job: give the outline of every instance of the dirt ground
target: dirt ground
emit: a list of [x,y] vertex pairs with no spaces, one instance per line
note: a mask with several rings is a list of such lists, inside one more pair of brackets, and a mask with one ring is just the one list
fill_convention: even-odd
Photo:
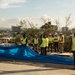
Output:
[[59,64],[45,63],[40,63],[25,61],[19,61],[11,60],[13,61],[9,60],[11,61],[7,60],[1,60],[0,65],[0,75],[75,75],[75,70],[73,70],[73,65],[63,65]]

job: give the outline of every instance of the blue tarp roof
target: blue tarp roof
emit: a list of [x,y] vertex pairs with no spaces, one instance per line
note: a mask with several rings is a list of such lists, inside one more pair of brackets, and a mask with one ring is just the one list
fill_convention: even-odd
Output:
[[16,45],[14,46],[5,46],[7,47],[0,46],[0,58],[10,59],[23,60],[32,61],[37,62],[50,63],[60,64],[73,65],[74,64],[73,59],[60,56],[56,55],[45,55],[47,56],[37,54],[36,52],[29,47],[28,46],[20,45]]

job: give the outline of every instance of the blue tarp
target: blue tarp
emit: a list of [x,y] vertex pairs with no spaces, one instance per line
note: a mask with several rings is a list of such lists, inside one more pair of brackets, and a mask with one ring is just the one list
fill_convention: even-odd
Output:
[[29,47],[24,45],[17,45],[13,46],[5,46],[7,47],[0,46],[0,58],[11,59],[21,60],[32,61],[36,62],[49,63],[61,64],[72,65],[74,64],[73,59],[60,56],[56,55],[48,55],[46,56],[37,54],[36,52]]

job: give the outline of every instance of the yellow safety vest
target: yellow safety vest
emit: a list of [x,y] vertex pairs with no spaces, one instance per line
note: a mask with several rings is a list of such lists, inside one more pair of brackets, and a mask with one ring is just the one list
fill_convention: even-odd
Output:
[[55,39],[52,41],[57,42],[59,41],[57,36],[53,38]]
[[72,40],[72,51],[75,51],[75,37],[73,37]]
[[28,38],[24,38],[22,42],[22,44],[26,44],[26,39]]
[[49,41],[49,39],[47,38],[45,38],[45,47],[48,47]]
[[38,38],[34,38],[34,44],[38,44]]
[[45,47],[45,38],[42,38],[42,42],[40,46],[41,47]]
[[49,43],[53,43],[53,38],[51,37],[49,37]]
[[63,44],[64,42],[64,37],[60,37],[59,42],[59,43]]

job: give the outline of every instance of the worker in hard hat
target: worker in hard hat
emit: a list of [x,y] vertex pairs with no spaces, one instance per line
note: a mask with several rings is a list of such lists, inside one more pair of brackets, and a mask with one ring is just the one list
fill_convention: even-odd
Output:
[[28,40],[26,34],[27,33],[23,33],[22,35],[21,42],[22,46],[21,45],[20,55],[23,56],[24,56],[25,52],[25,49],[23,47],[28,46]]
[[22,37],[21,41],[22,39],[21,44],[26,45],[28,45],[28,40],[26,36],[26,33],[24,33],[23,32]]
[[44,55],[46,55],[46,51],[45,46],[46,48],[45,41],[45,35],[43,33],[40,37],[39,41],[41,53],[39,54]]
[[64,52],[64,36],[61,32],[59,35],[59,51],[60,53]]
[[50,33],[48,38],[49,40],[48,51],[51,51],[52,53],[52,49],[53,41],[53,37],[51,33]]
[[73,68],[75,71],[75,34],[74,32],[74,37],[73,35],[70,42],[71,44],[71,50],[73,54],[74,64],[74,68]]
[[45,42],[45,55],[47,55],[47,51],[49,44],[49,39],[46,35],[44,36]]
[[53,40],[54,46],[54,48],[55,52],[59,52],[58,46],[59,40],[57,32],[56,34],[55,32]]
[[38,50],[38,46],[39,42],[37,34],[36,36],[35,34],[32,42],[33,42],[33,48],[35,52],[39,53]]

